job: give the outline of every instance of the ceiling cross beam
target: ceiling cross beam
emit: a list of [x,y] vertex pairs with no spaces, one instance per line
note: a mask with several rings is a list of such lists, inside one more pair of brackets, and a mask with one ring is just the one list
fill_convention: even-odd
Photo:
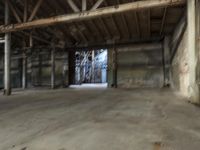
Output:
[[104,0],[98,0],[93,6],[91,9],[91,10],[95,10],[96,9],[102,4]]
[[28,0],[24,0],[24,11],[23,22],[27,22],[28,12]]
[[86,11],[87,9],[87,0],[82,0],[82,11]]
[[28,20],[29,22],[33,20],[33,19],[36,15],[36,14],[40,7],[43,1],[44,0],[38,0],[30,16]]
[[44,19],[40,19],[29,22],[24,23],[12,24],[8,25],[4,25],[0,26],[0,33],[14,32],[27,29],[38,28],[51,25],[67,23],[81,21],[99,17],[105,16],[122,13],[130,11],[145,10],[151,8],[155,8],[169,6],[174,6],[182,4],[185,4],[185,0],[152,0],[150,1],[140,1],[132,2],[124,4],[121,4],[117,7],[114,6],[101,8],[102,9],[98,9],[91,11],[87,11],[78,13],[68,14],[57,16],[52,17]]
[[18,23],[22,23],[22,21],[19,16],[15,8],[11,2],[9,1],[8,0],[8,5],[13,14],[16,19]]
[[66,0],[69,5],[74,12],[80,12],[80,10],[73,1],[74,0]]

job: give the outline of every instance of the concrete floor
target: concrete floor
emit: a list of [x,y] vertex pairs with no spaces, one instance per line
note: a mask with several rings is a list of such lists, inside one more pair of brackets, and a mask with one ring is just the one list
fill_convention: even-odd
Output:
[[182,99],[175,95],[171,92],[166,90],[146,89],[125,90],[101,89],[90,90],[82,89],[63,89],[59,90],[39,90],[33,91],[29,90],[25,92],[16,92],[10,97],[0,96],[0,150],[200,150],[200,108],[187,103]]

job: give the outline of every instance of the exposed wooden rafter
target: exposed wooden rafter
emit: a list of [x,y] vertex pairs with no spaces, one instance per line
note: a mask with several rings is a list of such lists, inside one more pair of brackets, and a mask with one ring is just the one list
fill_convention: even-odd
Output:
[[162,20],[161,24],[160,35],[162,35],[165,23],[167,11],[167,7],[165,7]]
[[95,3],[91,9],[91,10],[95,10],[96,9],[102,4],[104,0],[97,0],[97,2]]
[[18,22],[18,23],[22,23],[22,19],[21,21],[20,17],[17,12],[15,8],[10,1],[8,1],[8,5],[13,14]]
[[73,1],[74,0],[66,0],[67,2],[74,12],[80,12],[80,10]]
[[6,25],[0,26],[0,33],[13,32],[27,29],[36,28],[52,25],[65,23],[69,23],[71,22],[85,20],[103,16],[110,15],[114,14],[121,13],[133,10],[141,10],[151,8],[161,7],[177,5],[185,3],[185,0],[154,0],[150,1],[140,1],[123,4],[122,4],[117,7],[114,6],[97,9],[96,10],[83,12],[71,14],[62,15],[48,18],[44,19],[39,19],[31,22],[14,24],[13,26],[13,24],[5,26]]
[[23,22],[27,22],[28,14],[28,0],[24,0],[24,11]]
[[43,1],[44,0],[38,0],[37,4],[35,6],[31,15],[28,20],[29,22],[32,21],[35,16]]
[[87,0],[82,0],[82,11],[86,11],[87,7]]

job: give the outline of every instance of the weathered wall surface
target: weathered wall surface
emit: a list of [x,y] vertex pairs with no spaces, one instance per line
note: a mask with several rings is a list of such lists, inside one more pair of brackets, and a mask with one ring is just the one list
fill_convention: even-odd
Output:
[[[27,55],[27,87],[40,86],[50,86],[51,84],[51,54],[50,50],[48,51],[42,51],[38,52],[36,49],[33,53]],[[68,53],[63,51],[61,51],[55,53],[55,85],[58,86],[62,86],[60,85],[67,86],[68,84]],[[11,65],[11,80],[12,88],[21,88],[22,86],[22,57],[23,56],[19,55],[17,57],[14,55],[12,56]],[[3,82],[4,80],[3,65],[4,67],[3,56],[2,54],[0,57],[0,86],[1,90],[4,86]]]
[[[147,87],[162,87],[163,85],[164,80],[163,69],[163,63],[162,46],[156,48],[154,47],[146,49],[140,48],[134,46],[132,46],[127,47],[120,47],[116,49],[117,51],[117,86],[123,88]],[[110,68],[108,72],[108,77],[109,85],[111,85],[114,81],[113,77],[112,79],[114,73],[112,69],[113,63],[112,50],[110,50],[109,53],[109,61],[108,68]]]
[[[49,52],[42,52],[34,54],[34,58],[33,56],[30,63],[29,61],[29,66],[30,66],[29,70],[31,69],[32,71],[28,71],[32,74],[29,74],[30,78],[30,80],[33,86],[50,86],[51,84],[51,69],[52,71],[51,64],[51,53]],[[55,55],[55,85],[57,86],[64,85],[62,86],[67,86],[68,84],[68,53],[66,52],[56,52]],[[30,64],[31,63],[33,64]]]
[[[15,88],[21,87],[21,73],[20,69],[21,71],[20,65],[21,67],[21,61],[17,58],[19,57],[14,56],[13,58],[12,56],[11,65],[11,85],[14,89]],[[4,57],[3,53],[0,57],[0,89],[3,89],[4,85],[4,62],[3,55]]]
[[171,71],[171,79],[172,83],[171,84],[174,89],[178,91],[184,96],[188,96],[189,78],[189,74],[188,59],[187,42],[187,34],[188,36],[187,30],[186,30],[177,48],[176,53],[172,62]]

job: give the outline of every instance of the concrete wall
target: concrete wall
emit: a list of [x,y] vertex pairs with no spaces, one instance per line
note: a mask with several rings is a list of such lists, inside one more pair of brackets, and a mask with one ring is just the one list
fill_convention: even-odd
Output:
[[[11,62],[11,85],[14,89],[15,88],[21,87],[21,70],[20,65],[21,67],[21,62],[19,58],[15,56],[13,56]],[[4,58],[3,60],[4,55],[2,53],[0,56],[0,89],[3,89],[4,87]]]
[[[29,80],[32,81],[32,86],[50,86],[51,84],[51,55],[50,51],[48,52],[42,52],[42,51],[33,55],[35,56],[33,57],[32,58],[32,66],[30,63],[31,69],[32,67],[31,75],[29,75],[31,79]],[[68,53],[66,52],[56,52],[55,55],[55,85],[58,86],[62,86],[60,85],[67,86],[68,84]]]
[[[133,46],[128,45],[130,46],[116,48],[117,52],[117,86],[120,88],[125,88],[146,87],[162,87],[163,85],[164,80],[163,69],[163,61],[162,46],[160,45],[151,47],[151,45],[143,45],[139,46],[131,45]],[[114,66],[113,64],[113,60],[112,49],[109,50],[108,59],[109,57],[108,64],[108,82],[110,88],[113,83],[114,83],[114,78],[113,80],[114,73],[112,67]]]
[[[50,88],[51,82],[51,51],[49,50],[42,50],[38,51],[36,48],[32,53],[28,53],[27,56],[27,87],[40,86],[49,86]],[[57,51],[55,54],[55,85],[58,86],[67,86],[68,84],[68,53],[63,51]],[[13,54],[12,56],[11,65],[11,82],[12,88],[21,88],[22,86],[22,55],[17,55]],[[4,64],[3,58],[4,54],[0,55],[0,89],[3,89],[4,85],[4,68],[3,70]]]
[[188,32],[186,30],[177,47],[175,56],[174,57],[172,61],[171,72],[171,81],[172,88],[176,90],[182,94],[184,96],[188,96],[189,78],[189,74],[188,57],[187,39]]

